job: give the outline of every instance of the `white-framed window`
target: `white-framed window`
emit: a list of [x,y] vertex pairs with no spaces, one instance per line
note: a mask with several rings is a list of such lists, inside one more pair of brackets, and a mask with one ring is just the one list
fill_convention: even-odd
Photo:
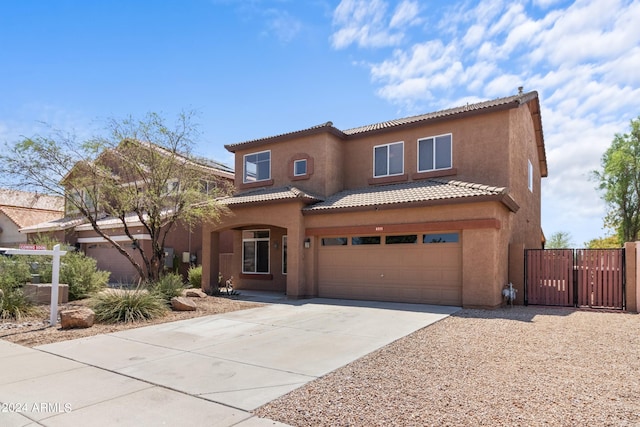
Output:
[[242,273],[262,273],[266,274],[270,272],[269,251],[270,234],[269,230],[244,230],[242,233],[242,256],[243,260]]
[[287,235],[282,236],[282,272],[285,276],[287,273]]
[[417,166],[418,172],[425,172],[452,168],[452,134],[446,134],[418,139],[418,164]]
[[269,150],[245,155],[244,158],[243,182],[248,183],[267,180],[271,179],[271,152]]
[[388,144],[380,145],[374,147],[374,177],[383,177],[387,176],[400,175],[404,173],[404,142],[395,142]]
[[295,160],[294,163],[294,176],[303,176],[307,174],[307,159],[301,159],[299,160]]
[[528,188],[532,193],[533,191],[533,166],[530,160],[528,160]]

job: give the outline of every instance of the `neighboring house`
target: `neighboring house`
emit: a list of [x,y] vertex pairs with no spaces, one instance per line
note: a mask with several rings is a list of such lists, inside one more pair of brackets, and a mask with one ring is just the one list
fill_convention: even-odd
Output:
[[232,212],[217,224],[203,224],[203,287],[214,285],[219,269],[220,233],[233,230],[233,253],[231,265],[235,288],[280,291],[295,299],[312,296],[486,307],[500,306],[502,288],[511,281],[519,291],[518,298],[523,300],[524,248],[542,248],[541,209],[541,177],[548,176],[538,94],[519,91],[518,95],[441,111],[345,130],[336,129],[331,122],[299,131],[226,146],[235,156],[235,195],[222,201]]
[[[30,239],[39,234],[47,234],[70,245],[74,245],[88,256],[95,258],[99,269],[111,272],[110,281],[114,283],[135,283],[139,278],[137,271],[128,259],[124,256],[108,241],[97,233],[92,226],[73,204],[67,203],[65,217],[22,228],[21,232],[26,234]],[[172,270],[176,269],[185,276],[188,269],[192,264],[200,264],[202,259],[202,233],[200,225],[190,226],[179,223],[170,231],[165,242],[165,266]],[[107,235],[120,244],[143,265],[137,248],[141,247],[150,254],[151,237],[136,214],[131,213],[125,216],[125,221],[135,241],[126,235],[122,220],[98,213],[97,224]],[[185,159],[185,167],[197,168],[212,179],[205,183],[204,190],[209,191],[208,185],[221,182],[231,183],[234,177],[233,169],[223,164],[205,159]],[[127,149],[122,149],[124,142],[115,150],[106,150],[94,162],[108,165],[107,169],[115,173],[119,173],[118,163],[122,157],[127,155]],[[144,191],[144,180],[139,177],[123,180],[122,186],[136,186],[138,191]],[[228,257],[226,253],[231,251],[231,235],[222,238],[222,258]],[[67,176],[85,173],[82,164],[76,164]],[[96,203],[89,200],[89,194],[81,191],[73,197],[86,197],[88,206],[95,207]],[[170,179],[167,192],[178,191],[179,183]],[[163,149],[153,144],[144,143],[145,146],[162,153]],[[148,170],[145,164],[140,170]],[[96,211],[100,211],[98,200]]]
[[0,247],[16,247],[23,243],[27,243],[27,236],[18,232],[22,228],[43,222],[57,219],[63,217],[64,199],[60,197],[46,195],[30,192],[6,189],[0,189]]

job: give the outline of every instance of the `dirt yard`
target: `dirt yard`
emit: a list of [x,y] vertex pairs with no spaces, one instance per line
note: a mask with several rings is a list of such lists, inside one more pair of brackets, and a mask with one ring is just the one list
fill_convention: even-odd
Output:
[[257,415],[296,426],[640,426],[640,315],[519,306],[489,311],[481,310],[465,310],[395,342],[256,410]]

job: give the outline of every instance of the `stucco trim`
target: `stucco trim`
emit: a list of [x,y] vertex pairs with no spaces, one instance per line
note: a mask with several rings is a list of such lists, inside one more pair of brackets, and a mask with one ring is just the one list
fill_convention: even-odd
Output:
[[269,180],[263,180],[254,182],[246,183],[239,183],[238,188],[241,189],[257,188],[262,187],[266,187],[273,186],[275,180],[271,179],[267,179]]
[[262,280],[273,280],[273,274],[247,273],[240,273],[240,277],[241,279]]
[[406,172],[405,174],[380,177],[368,178],[368,185],[382,185],[387,184],[404,182],[408,181],[408,175]]
[[444,177],[457,175],[457,168],[451,168],[447,169],[425,172],[417,172],[412,174],[411,177],[414,180],[426,179]]
[[459,220],[418,223],[394,224],[380,224],[360,226],[343,226],[306,228],[305,235],[310,237],[315,236],[348,235],[357,234],[383,234],[413,232],[442,231],[453,230],[476,229],[501,229],[501,221],[493,218],[487,218],[485,219]]
[[[77,243],[104,243],[108,242],[106,239],[100,236],[94,237],[81,237],[77,239]],[[112,240],[117,242],[121,242],[132,241],[129,237],[125,235],[117,235],[113,236],[110,236]],[[151,236],[148,234],[135,234],[133,236],[135,240],[151,240]]]

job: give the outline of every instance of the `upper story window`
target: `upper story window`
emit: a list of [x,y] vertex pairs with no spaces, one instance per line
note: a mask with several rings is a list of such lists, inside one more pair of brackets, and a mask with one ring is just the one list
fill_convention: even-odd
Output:
[[404,142],[396,142],[388,144],[376,146],[374,148],[374,177],[382,177],[396,175],[400,175],[404,173]]
[[307,174],[307,159],[301,159],[299,160],[295,160],[294,163],[294,176],[303,176]]
[[270,151],[257,152],[259,153],[248,154],[244,156],[244,170],[243,183],[249,183],[259,181],[269,180],[271,177],[271,169],[270,165],[271,155]]
[[418,140],[418,172],[425,172],[444,169],[448,169],[452,168],[452,134],[446,134],[432,137],[424,138]]

